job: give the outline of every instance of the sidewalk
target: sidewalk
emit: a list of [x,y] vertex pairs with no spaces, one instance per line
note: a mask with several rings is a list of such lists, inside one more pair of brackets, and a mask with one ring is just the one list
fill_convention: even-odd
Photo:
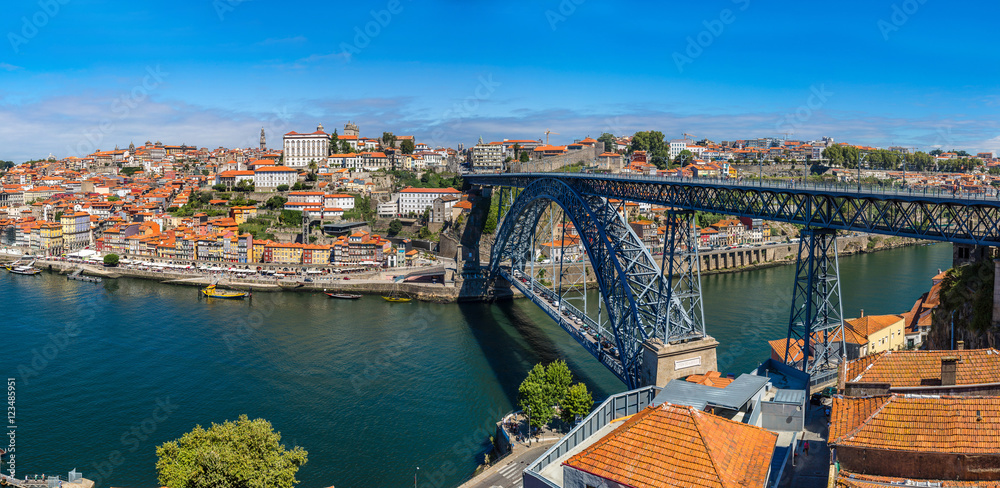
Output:
[[[827,446],[829,418],[825,414],[825,406],[808,404],[808,410],[809,420],[796,448],[793,465],[785,469],[790,469],[785,475],[779,486],[780,488],[803,487],[826,487],[828,482],[830,459],[830,452]],[[807,440],[809,444],[809,451],[806,455],[801,447]]]

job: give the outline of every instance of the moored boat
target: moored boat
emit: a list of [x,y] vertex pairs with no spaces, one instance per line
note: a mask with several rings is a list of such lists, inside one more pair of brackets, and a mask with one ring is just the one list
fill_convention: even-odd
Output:
[[229,290],[221,290],[216,288],[216,285],[212,284],[200,291],[205,296],[210,298],[233,299],[242,299],[250,296],[250,292],[244,292]]
[[29,266],[19,266],[11,269],[9,267],[9,271],[14,274],[25,275],[36,275],[42,272],[40,269]]
[[400,296],[382,296],[383,299],[388,302],[400,303],[407,302],[411,302],[412,298]]
[[362,298],[362,295],[358,294],[353,294],[331,293],[325,293],[328,297],[332,298],[350,300],[354,300]]

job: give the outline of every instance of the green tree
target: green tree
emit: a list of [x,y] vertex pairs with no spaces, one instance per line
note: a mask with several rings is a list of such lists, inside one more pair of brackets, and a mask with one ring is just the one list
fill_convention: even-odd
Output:
[[541,427],[545,425],[551,420],[553,413],[552,405],[546,383],[546,377],[545,368],[540,364],[536,364],[519,387],[518,394],[518,403],[522,410],[530,415],[530,424],[534,427]]
[[397,137],[391,132],[383,132],[382,139],[383,147],[387,148],[394,147],[395,142]]
[[302,211],[296,210],[282,210],[279,217],[279,221],[287,226],[297,226],[302,224]]
[[341,140],[340,143],[340,153],[345,154],[347,154],[355,152],[348,141],[346,140]]
[[685,149],[680,152],[674,160],[674,163],[682,166],[693,163],[694,159],[694,154],[690,151]]
[[125,175],[126,176],[130,177],[132,176],[137,172],[141,171],[143,169],[140,167],[123,167],[120,171],[120,173]]
[[227,421],[222,424],[213,424],[208,430],[198,426],[178,439],[164,443],[156,448],[158,459],[156,466],[161,484],[170,488],[214,488],[218,487],[241,488],[292,488],[298,483],[295,476],[299,468],[307,462],[308,452],[297,446],[288,451],[281,443],[281,434],[274,431],[270,422],[262,419],[249,420],[246,415],[241,415],[236,422]]
[[118,266],[120,259],[118,255],[111,253],[113,254],[108,254],[104,256],[103,261],[105,266],[109,267],[113,267]]
[[613,134],[605,132],[597,140],[604,143],[604,150],[607,152],[617,152],[616,148],[617,146],[617,140]]
[[658,131],[639,131],[634,134],[630,148],[631,153],[638,150],[646,151],[649,157],[648,161],[661,169],[666,168],[669,156],[669,146],[664,141],[664,135]]
[[550,401],[553,404],[561,404],[565,398],[568,390],[572,382],[572,374],[567,365],[562,359],[551,362],[545,369],[545,375],[546,383],[549,389]]
[[406,139],[401,142],[400,150],[404,154],[412,154],[415,149],[415,144],[413,139]]
[[393,219],[390,223],[388,227],[388,235],[393,236],[397,235],[402,229],[402,222],[398,219]]
[[530,158],[530,156],[528,152],[527,151],[523,151],[520,153],[520,157],[519,161],[523,163],[529,162]]
[[268,209],[274,210],[278,209],[282,209],[287,202],[287,198],[281,195],[277,195],[270,198],[265,202],[264,206]]
[[213,190],[223,192],[221,191],[226,191],[227,189],[226,185],[220,183],[220,184],[213,185]]
[[243,179],[236,185],[235,190],[241,192],[253,192],[255,189],[255,185],[252,180],[247,179]]
[[289,190],[289,186],[287,184],[277,185],[276,190],[279,192],[285,192]]
[[564,401],[560,405],[560,416],[566,423],[571,423],[577,418],[582,418],[589,414],[593,407],[594,402],[591,394],[584,383],[578,383],[568,388]]
[[302,182],[298,181],[296,181],[292,187],[291,189],[294,191],[299,191],[304,189],[304,186]]
[[433,235],[429,229],[425,224],[424,226],[423,226],[419,229],[418,236],[421,239],[427,239],[431,237]]
[[331,155],[337,153],[339,149],[339,137],[336,128],[331,136],[331,138],[328,147],[328,155]]

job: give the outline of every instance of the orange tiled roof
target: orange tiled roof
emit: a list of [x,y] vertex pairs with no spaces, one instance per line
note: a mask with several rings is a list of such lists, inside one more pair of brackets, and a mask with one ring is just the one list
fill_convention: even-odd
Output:
[[711,371],[703,375],[695,374],[687,377],[686,381],[702,385],[720,388],[724,388],[734,381],[733,379],[726,377],[722,377],[720,372],[715,371]]
[[829,437],[831,445],[915,452],[936,452],[969,454],[986,453],[995,453],[1000,450],[1000,404],[995,397],[912,397],[896,395],[855,398],[834,397]]
[[844,325],[850,327],[859,334],[866,337],[887,327],[889,327],[901,321],[902,317],[898,315],[870,315],[858,318],[846,320]]
[[836,481],[836,488],[884,488],[888,486],[932,486],[944,488],[1000,488],[1000,481],[961,481],[939,480],[923,480],[861,474],[842,471],[838,475]]
[[890,351],[847,362],[845,381],[865,383],[888,383],[895,387],[913,387],[936,383],[940,385],[941,375],[941,361],[943,357],[956,356],[961,359],[956,365],[956,385],[965,385],[991,383],[1000,383],[1000,351],[993,349],[979,349],[977,350],[938,350]]
[[777,435],[763,429],[722,418],[692,408],[665,404],[647,408],[630,418],[622,425],[584,450],[565,461],[564,465],[629,486],[638,488],[672,486],[699,487],[766,487],[769,467]]

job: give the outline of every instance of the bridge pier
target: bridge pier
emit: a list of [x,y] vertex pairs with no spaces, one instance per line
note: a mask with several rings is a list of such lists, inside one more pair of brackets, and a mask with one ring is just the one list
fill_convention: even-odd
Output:
[[711,371],[717,371],[717,358],[716,349],[719,342],[710,336],[690,341],[666,344],[655,338],[643,342],[641,386],[649,386],[653,385],[662,387],[672,380],[695,374],[705,374]]
[[843,316],[839,278],[839,262],[837,254],[836,231],[831,229],[805,229],[800,234],[800,238],[784,362],[814,376],[836,374],[838,364],[846,354],[843,329]]

